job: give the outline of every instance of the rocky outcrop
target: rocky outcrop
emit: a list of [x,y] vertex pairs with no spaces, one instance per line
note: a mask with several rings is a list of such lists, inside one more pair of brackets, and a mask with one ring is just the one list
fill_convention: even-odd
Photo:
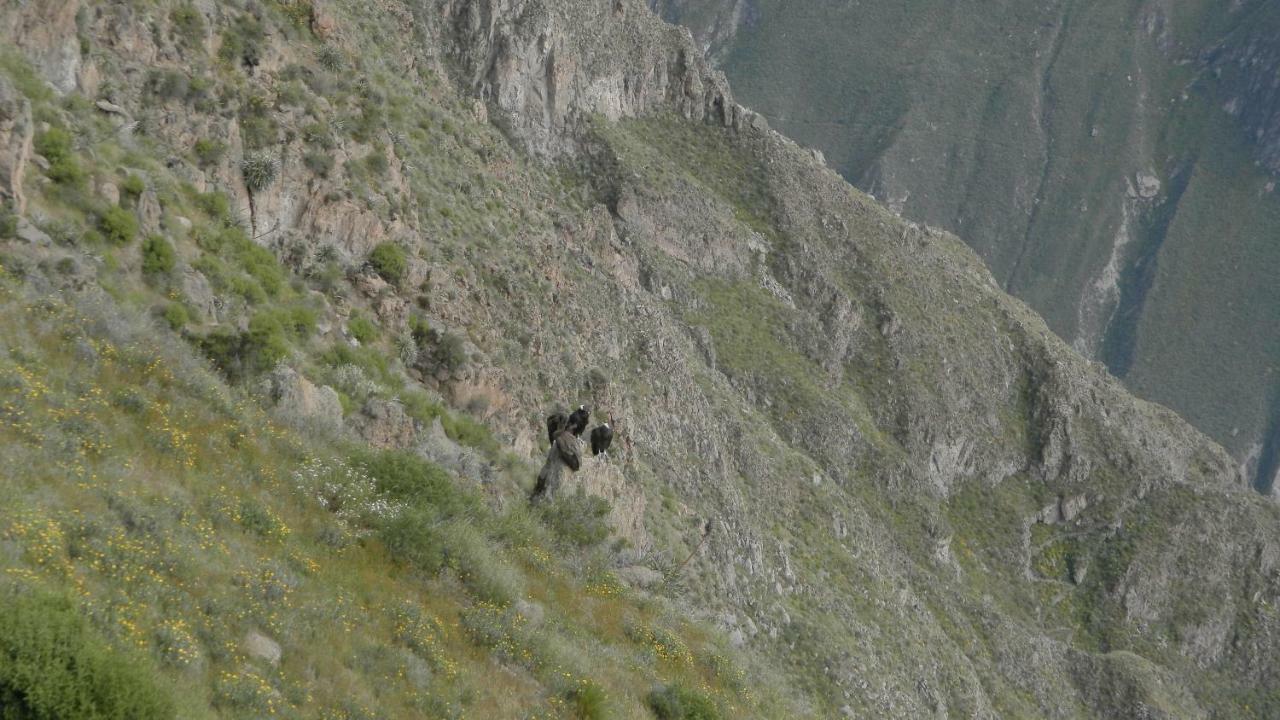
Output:
[[337,393],[333,388],[326,386],[317,386],[295,370],[286,366],[280,366],[271,372],[265,382],[268,395],[274,400],[278,411],[290,424],[334,433],[341,428],[343,421],[343,409]]
[[264,662],[271,666],[278,666],[283,656],[283,651],[280,645],[271,638],[256,631],[251,631],[246,634],[243,643],[244,652],[250,657]]
[[580,3],[563,0],[480,0],[476,2],[447,2],[440,5],[449,29],[446,36],[448,55],[462,83],[490,105],[489,117],[537,154],[550,156],[573,151],[584,124],[594,115],[610,121],[666,110],[694,121],[741,127],[749,113],[734,103],[724,75],[711,69],[687,32],[661,22],[638,0]]
[[26,199],[23,188],[26,167],[31,155],[34,130],[30,101],[22,96],[7,78],[0,76],[0,202],[10,201],[19,215],[26,211]]
[[369,400],[359,413],[354,414],[348,419],[349,423],[369,445],[377,448],[390,449],[401,449],[413,447],[417,432],[415,421],[405,411],[402,405],[397,402],[374,398]]

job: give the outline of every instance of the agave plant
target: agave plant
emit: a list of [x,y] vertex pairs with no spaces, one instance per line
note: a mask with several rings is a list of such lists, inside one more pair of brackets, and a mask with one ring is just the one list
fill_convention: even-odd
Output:
[[278,171],[278,164],[276,159],[265,153],[260,152],[247,155],[241,163],[241,171],[247,189],[252,193],[257,193],[272,183],[276,178]]
[[336,72],[342,69],[344,64],[344,59],[342,54],[337,48],[327,45],[320,49],[317,55],[317,60],[321,67],[330,72]]

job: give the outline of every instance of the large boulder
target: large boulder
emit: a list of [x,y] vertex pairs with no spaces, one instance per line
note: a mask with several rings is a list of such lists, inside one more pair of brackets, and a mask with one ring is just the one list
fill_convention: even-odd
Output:
[[417,435],[415,420],[406,413],[403,406],[397,402],[374,398],[367,402],[361,412],[351,417],[351,424],[366,442],[375,447],[385,449],[399,449],[411,447]]
[[307,425],[335,431],[342,426],[343,418],[342,406],[337,392],[327,386],[317,386],[292,368],[281,366],[273,371],[266,380],[270,397],[275,401],[278,413],[293,425]]

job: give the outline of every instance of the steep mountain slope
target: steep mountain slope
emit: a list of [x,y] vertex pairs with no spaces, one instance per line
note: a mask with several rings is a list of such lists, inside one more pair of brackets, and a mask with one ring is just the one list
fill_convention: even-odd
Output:
[[1274,401],[1280,334],[1270,320],[1280,306],[1268,271],[1278,264],[1275,223],[1280,207],[1275,188],[1280,131],[1275,79],[1280,66],[1280,6],[1260,0],[1094,2],[1090,0],[989,3],[978,9],[932,0],[897,3],[786,3],[769,0],[665,0],[655,3],[667,18],[688,24],[733,81],[740,95],[786,133],[822,150],[845,177],[909,217],[954,231],[980,253],[1005,288],[1030,303],[1077,350],[1100,361],[1141,395],[1170,405],[1229,448],[1263,492],[1270,489],[1276,467],[1267,461],[1280,435]]
[[[4,6],[0,26],[18,50],[5,56],[3,145],[17,181],[5,225],[5,383],[22,392],[2,431],[18,501],[0,515],[8,582],[68,594],[99,642],[168,662],[167,617],[184,620],[199,663],[154,671],[155,686],[180,689],[190,715],[561,717],[1273,717],[1280,705],[1280,509],[1250,491],[1228,454],[1167,410],[1138,400],[1060,341],[953,236],[902,222],[740,106],[687,37],[634,2],[66,2]],[[577,495],[530,514],[523,498],[547,443],[541,419],[558,404],[582,401],[620,418],[613,457],[590,460],[573,483],[609,500],[610,541],[598,541],[599,505]],[[388,521],[371,511],[351,520],[363,538],[333,538],[342,503],[317,503],[302,471],[315,456],[349,458],[365,500],[407,504]],[[160,564],[140,578],[98,560],[105,540]],[[120,367],[97,342],[159,348]],[[420,617],[423,650],[397,630],[396,607]],[[271,427],[240,394],[271,406],[281,434],[245,431]],[[172,547],[180,538],[198,560],[170,570]],[[247,639],[257,629],[285,646],[277,667],[269,645]],[[346,640],[344,607],[367,624]],[[175,379],[148,380],[151,367],[174,367]],[[277,589],[284,569],[299,590]],[[90,404],[100,383],[112,402]]]

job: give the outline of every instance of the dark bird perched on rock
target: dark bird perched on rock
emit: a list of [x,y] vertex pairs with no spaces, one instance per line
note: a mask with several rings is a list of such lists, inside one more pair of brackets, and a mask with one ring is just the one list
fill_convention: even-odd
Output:
[[603,453],[606,453],[612,441],[614,433],[608,422],[594,428],[590,435],[591,448],[593,455],[597,456]]
[[531,497],[534,501],[552,498],[559,486],[565,468],[575,472],[580,469],[581,461],[577,437],[567,428],[557,434],[548,451],[546,460],[538,475],[536,485]]
[[549,442],[554,443],[557,435],[568,427],[569,422],[569,418],[564,412],[555,412],[546,419]]
[[569,417],[569,430],[576,436],[581,436],[586,429],[589,421],[590,411],[585,405],[580,405]]

